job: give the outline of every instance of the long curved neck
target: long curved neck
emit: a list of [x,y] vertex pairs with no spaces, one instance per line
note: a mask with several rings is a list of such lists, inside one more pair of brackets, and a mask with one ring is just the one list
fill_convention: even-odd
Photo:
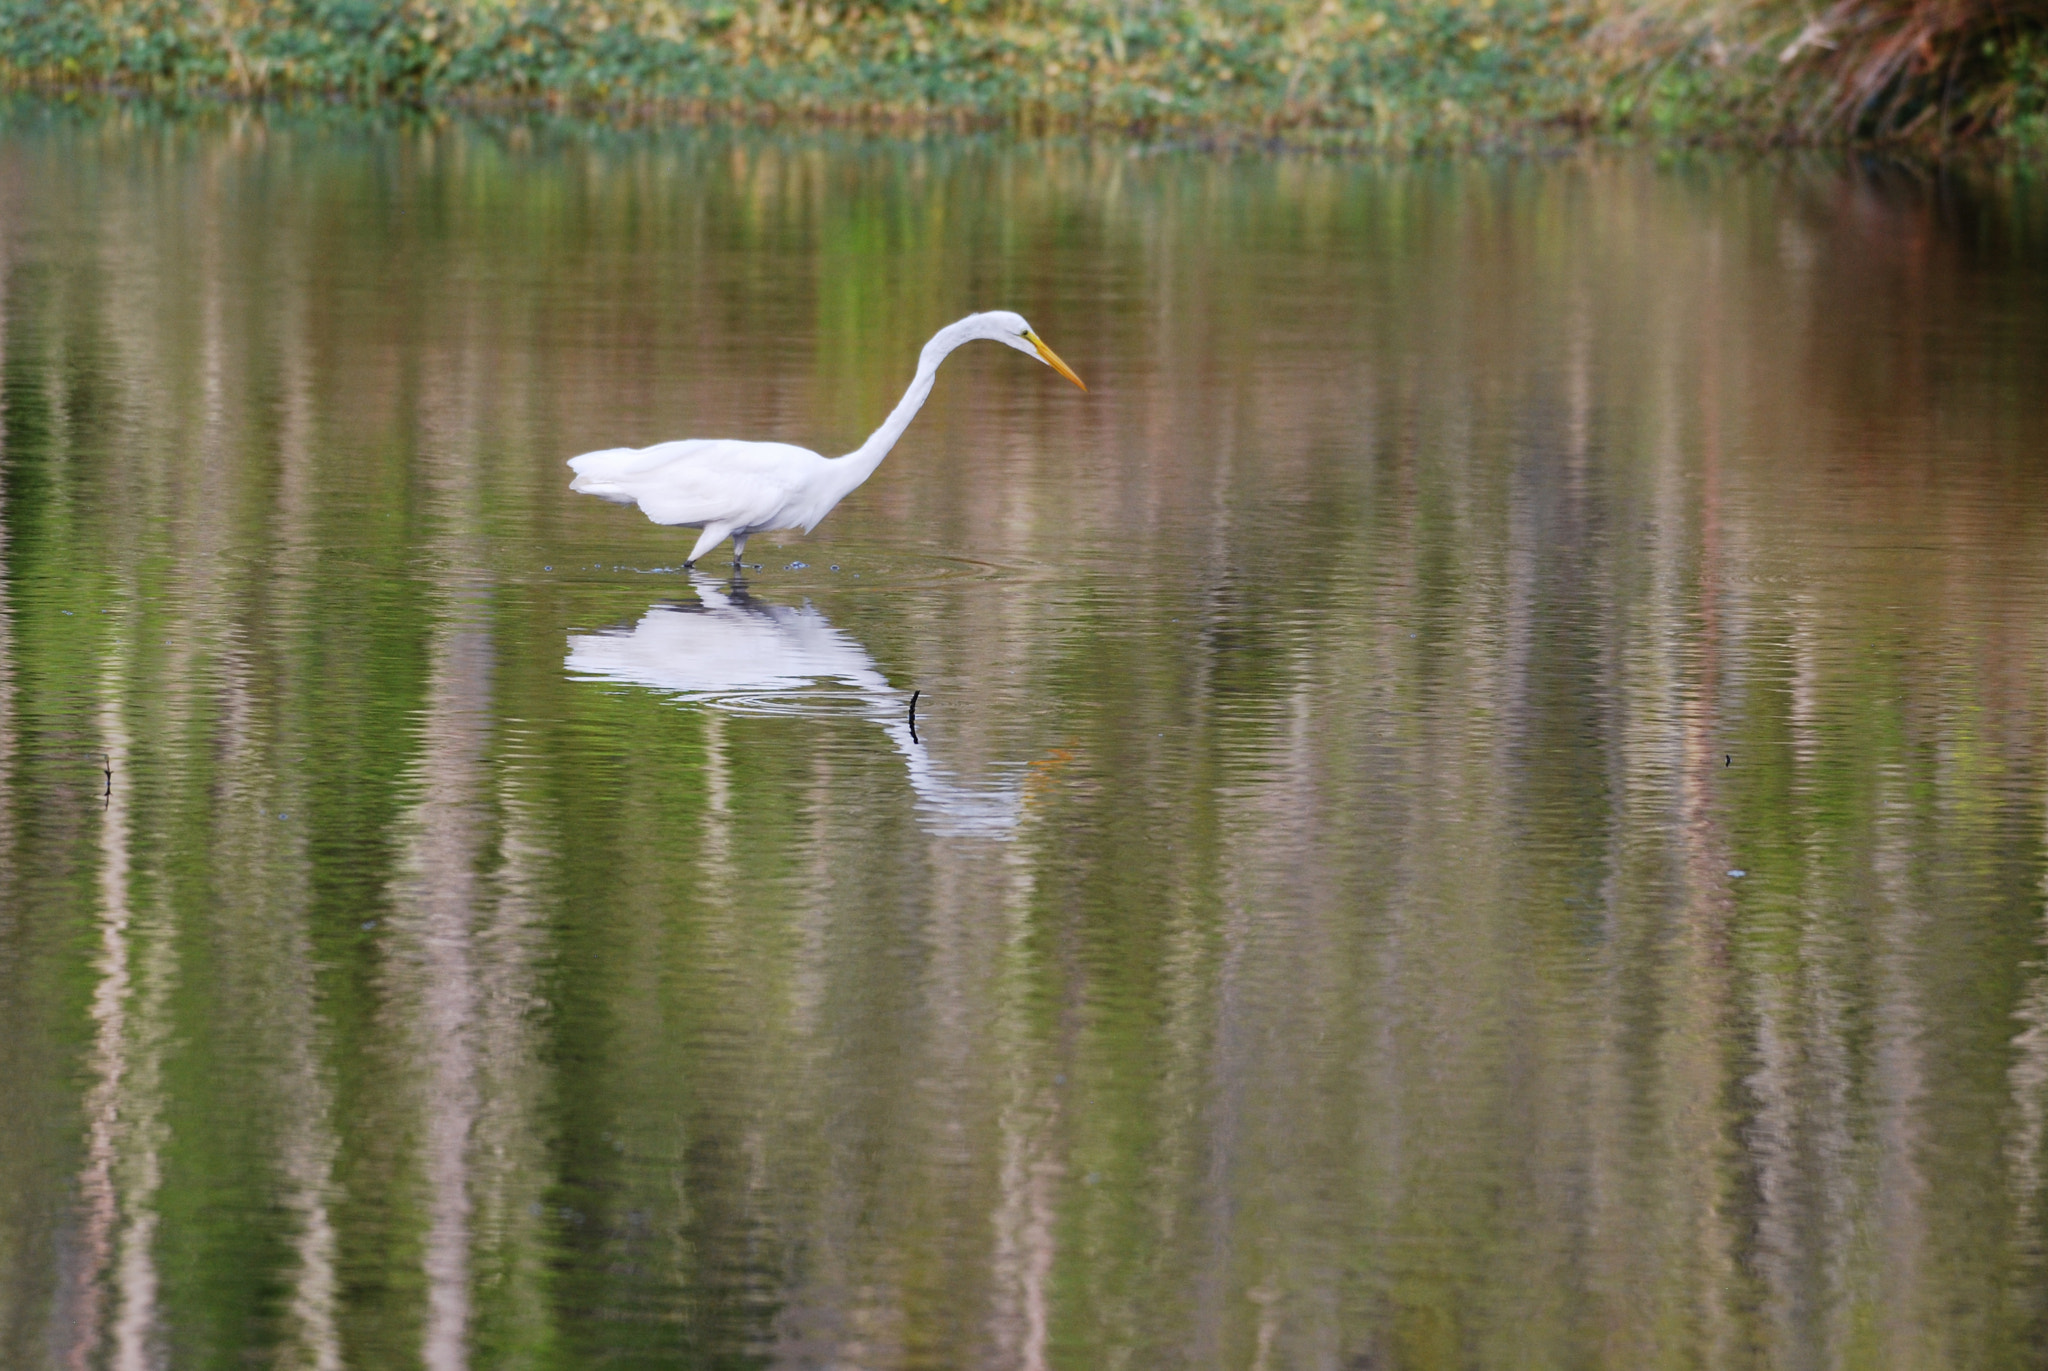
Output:
[[930,394],[939,364],[956,348],[976,335],[964,327],[969,321],[964,320],[939,330],[922,349],[916,374],[900,401],[874,433],[855,451],[833,461],[834,472],[840,477],[836,499],[856,488],[868,478],[892,449]]

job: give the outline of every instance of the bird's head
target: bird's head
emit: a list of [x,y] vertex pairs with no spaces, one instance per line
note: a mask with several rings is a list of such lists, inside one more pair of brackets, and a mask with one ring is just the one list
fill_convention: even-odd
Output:
[[1086,392],[1086,385],[1035,333],[1021,315],[1007,311],[994,311],[972,316],[979,335],[998,341],[1043,361],[1061,375]]

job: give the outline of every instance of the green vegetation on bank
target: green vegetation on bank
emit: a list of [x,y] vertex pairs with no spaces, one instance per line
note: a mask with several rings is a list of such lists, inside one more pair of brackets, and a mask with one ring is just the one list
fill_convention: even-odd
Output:
[[1238,0],[1138,4],[1124,0],[434,0],[0,0],[0,72],[21,84],[421,102],[538,102],[559,108],[607,107],[678,116],[728,115],[1261,137],[1394,148],[1537,140],[1592,132],[1755,141],[1994,137],[2048,142],[2048,0],[1841,0],[1826,9],[1790,0],[1624,6],[1607,0]]

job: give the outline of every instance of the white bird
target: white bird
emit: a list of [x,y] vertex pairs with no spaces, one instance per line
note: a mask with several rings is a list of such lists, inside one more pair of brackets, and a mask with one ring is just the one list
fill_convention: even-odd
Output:
[[748,536],[761,531],[796,528],[808,533],[847,495],[862,484],[889,453],[929,395],[940,363],[956,348],[977,338],[998,341],[1040,359],[1085,391],[1086,386],[1015,312],[997,311],[970,315],[939,330],[922,349],[915,377],[894,410],[859,449],[835,460],[790,444],[723,439],[684,439],[639,449],[617,448],[582,454],[567,462],[576,473],[569,488],[638,507],[655,523],[696,527],[703,531],[685,561],[688,568],[728,536],[734,541],[734,564],[739,566]]

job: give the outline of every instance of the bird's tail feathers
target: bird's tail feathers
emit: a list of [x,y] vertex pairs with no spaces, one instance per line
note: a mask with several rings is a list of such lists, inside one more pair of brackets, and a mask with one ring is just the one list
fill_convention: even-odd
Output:
[[571,483],[570,489],[575,492],[591,494],[612,502],[631,506],[638,502],[637,496],[609,484],[588,482],[581,477]]
[[617,482],[633,473],[646,455],[642,449],[619,448],[591,452],[569,459],[567,464],[577,473],[569,486],[572,491],[590,494],[615,502],[629,505],[636,503],[636,497],[618,488]]
[[568,459],[567,464],[577,473],[579,479],[594,477],[601,479],[622,474],[634,466],[634,459],[643,455],[640,449],[616,448],[590,452]]

